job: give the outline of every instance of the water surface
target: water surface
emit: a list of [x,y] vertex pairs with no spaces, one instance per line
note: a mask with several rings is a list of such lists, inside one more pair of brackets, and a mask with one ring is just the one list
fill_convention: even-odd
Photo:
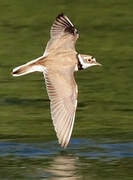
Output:
[[[133,73],[132,69],[133,65],[132,55],[133,43],[133,35],[132,31],[133,23],[133,4],[132,0],[108,0],[110,1],[102,0],[82,0],[73,1],[57,0],[47,2],[43,0],[38,1],[29,0],[20,1],[14,0],[14,2],[8,1],[1,1],[0,12],[0,179],[4,180],[55,179],[63,179],[108,180],[128,180],[133,179],[133,81]],[[93,55],[104,66],[100,67],[93,67],[82,72],[75,73],[75,76],[79,90],[78,105],[73,133],[71,141],[67,149],[63,149],[58,145],[57,140],[52,123],[49,110],[49,102],[44,83],[43,76],[38,73],[31,74],[17,78],[13,78],[10,73],[13,68],[42,55],[47,41],[49,38],[49,29],[56,15],[61,12],[65,12],[76,26],[79,31],[80,35],[76,48],[78,52],[89,54]]]

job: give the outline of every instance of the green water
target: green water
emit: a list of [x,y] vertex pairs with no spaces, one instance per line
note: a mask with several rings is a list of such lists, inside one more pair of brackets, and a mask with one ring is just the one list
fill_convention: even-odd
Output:
[[[40,180],[44,179],[57,180],[71,179],[98,180],[133,180],[133,69],[133,0],[79,0],[75,1],[65,0],[59,0],[49,1],[41,0],[5,1],[1,0],[0,3],[0,179],[5,180],[34,180],[32,179]],[[82,53],[91,54],[104,66],[100,67],[93,67],[82,72],[75,73],[75,77],[79,88],[78,106],[73,133],[70,144],[66,150],[61,149],[58,144],[51,120],[49,109],[49,102],[44,83],[42,74],[36,73],[16,78],[12,77],[10,73],[13,68],[42,55],[46,44],[49,38],[49,29],[56,15],[61,12],[66,13],[79,30],[80,36],[76,47],[78,52]]]

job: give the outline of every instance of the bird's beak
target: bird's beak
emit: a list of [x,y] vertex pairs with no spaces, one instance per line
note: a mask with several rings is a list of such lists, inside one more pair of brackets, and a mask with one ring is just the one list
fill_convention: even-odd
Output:
[[94,65],[98,65],[101,66],[103,65],[95,61],[93,61]]
[[97,62],[94,63],[97,65],[101,66],[103,65]]

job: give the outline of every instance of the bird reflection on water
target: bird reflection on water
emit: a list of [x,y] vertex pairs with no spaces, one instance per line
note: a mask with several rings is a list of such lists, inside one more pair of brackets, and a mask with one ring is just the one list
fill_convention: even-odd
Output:
[[[129,169],[132,174],[132,169],[133,147],[133,142],[122,143],[116,142],[112,142],[111,140],[106,142],[105,140],[99,141],[94,141],[93,139],[87,140],[89,139],[72,139],[70,145],[67,149],[62,151],[62,149],[57,145],[56,141],[42,143],[40,142],[36,143],[8,142],[0,142],[0,160],[1,164],[0,173],[0,179],[8,179],[6,180],[14,179],[18,179],[19,176],[21,180],[22,179],[31,179],[41,180],[45,179],[56,180],[65,180],[65,179],[69,180],[84,179],[87,177],[87,179],[99,179],[100,176],[102,180],[109,179],[106,177],[107,173],[111,176],[113,171],[115,175],[116,174],[121,174],[126,173],[128,177],[129,171],[124,171],[125,167]],[[2,177],[4,173],[4,178]]]
[[54,157],[52,162],[48,169],[43,170],[50,175],[49,176],[51,177],[51,180],[56,180],[60,179],[61,180],[65,180],[69,178],[69,180],[75,180],[81,177],[80,175],[77,175],[76,171],[77,167],[76,164],[77,166],[77,161],[76,157],[74,157],[70,155],[59,155],[55,157]]

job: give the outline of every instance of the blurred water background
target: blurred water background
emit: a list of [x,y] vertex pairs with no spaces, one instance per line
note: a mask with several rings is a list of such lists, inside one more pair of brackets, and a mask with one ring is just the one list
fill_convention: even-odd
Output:
[[[58,180],[62,180],[66,179],[73,180],[79,179],[90,180],[133,180],[133,1],[131,0],[79,0],[75,1],[65,0],[57,0],[51,1],[41,0],[37,1],[33,0],[14,1],[6,0],[0,0],[0,179],[5,180],[34,180],[32,179],[41,180],[45,179]],[[66,13],[79,30],[80,36],[77,42],[76,47],[77,51],[81,53],[92,54],[104,66],[100,67],[93,67],[82,72],[75,73],[75,77],[79,88],[78,106],[73,133],[70,144],[65,150],[59,147],[50,116],[49,103],[42,74],[36,73],[25,76],[14,78],[10,74],[13,68],[42,55],[46,44],[49,38],[49,31],[55,17],[62,12]]]

